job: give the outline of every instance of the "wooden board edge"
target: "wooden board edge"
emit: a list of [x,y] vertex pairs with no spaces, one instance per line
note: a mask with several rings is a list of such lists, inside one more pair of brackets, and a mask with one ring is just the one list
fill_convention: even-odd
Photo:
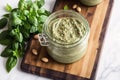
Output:
[[100,57],[102,46],[104,41],[105,35],[107,28],[108,23],[110,18],[111,13],[114,1],[115,0],[110,0],[107,10],[104,21],[101,32],[99,40],[100,44],[97,50],[98,50],[96,57],[94,66],[92,72],[92,76],[91,74],[90,80],[95,80],[96,72],[98,65],[99,59],[100,61]]
[[[22,69],[22,71],[27,72],[27,73],[30,73],[35,75],[42,76],[42,77],[50,78],[55,80],[73,80],[74,79],[74,80],[90,80],[87,78],[80,77],[78,78],[78,76],[72,75],[71,74],[63,73],[62,72],[54,71],[50,69],[44,69],[45,68],[36,67],[28,64],[21,64],[21,69]],[[40,73],[41,70],[44,70],[45,71],[45,73]],[[35,72],[32,71],[31,69],[33,68],[35,68]],[[61,73],[63,74],[61,75]],[[60,76],[58,74],[60,74]],[[56,75],[55,74],[56,74]],[[61,77],[62,76],[62,77]]]
[[[90,78],[90,79],[82,77],[77,76],[70,74],[64,73],[56,71],[50,70],[51,69],[46,69],[47,74],[43,74],[45,73],[41,74],[40,71],[42,68],[36,67],[35,70],[37,70],[33,73],[33,71],[29,69],[32,67],[34,67],[34,66],[27,64],[24,63],[25,59],[25,58],[27,54],[25,54],[22,60],[21,63],[20,67],[22,71],[30,73],[45,77],[54,79],[55,80],[66,80],[69,75],[69,80],[74,80],[72,79],[78,80],[82,80],[80,79],[85,80],[94,80],[95,74],[96,74],[97,66],[99,65],[97,65],[99,61],[100,52],[101,52],[102,45],[104,41],[105,33],[107,29],[107,24],[109,20],[110,16],[109,18],[111,12],[114,1],[115,0],[110,0],[109,5],[109,9],[108,7],[107,11],[104,21],[102,29],[102,33],[100,35],[99,42],[100,40],[100,45],[98,49],[98,54],[97,52],[95,63],[93,69],[92,74]],[[62,73],[64,77],[65,75],[66,77],[66,79],[61,78],[63,77],[54,76],[53,74],[57,73],[55,74],[61,74]],[[30,43],[32,39],[30,39],[29,43],[28,41],[29,44],[27,48],[25,53],[26,53],[29,48]],[[56,4],[57,6],[58,1],[56,0],[55,6]],[[53,7],[53,11],[54,13],[54,9]]]

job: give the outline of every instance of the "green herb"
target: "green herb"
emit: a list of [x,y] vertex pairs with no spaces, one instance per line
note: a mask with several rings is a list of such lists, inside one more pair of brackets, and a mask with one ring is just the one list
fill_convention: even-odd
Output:
[[6,5],[5,9],[10,12],[8,13],[3,15],[3,17],[0,21],[0,29],[1,29],[8,24],[7,27],[8,27],[6,31],[5,29],[4,31],[0,33],[0,44],[8,46],[3,50],[3,52],[1,54],[2,57],[8,57],[8,59],[6,63],[6,68],[8,72],[16,65],[17,61],[18,58],[19,60],[19,57],[22,57],[25,50],[26,45],[25,44],[30,38],[31,35],[34,34],[40,33],[42,30],[43,23],[44,23],[46,19],[50,14],[50,12],[41,7],[44,5],[45,1],[43,0],[33,0],[35,1],[29,0],[20,0],[18,3],[18,8],[16,8],[12,9],[11,6],[7,4],[7,7]]
[[6,10],[6,11],[10,12],[12,9],[12,8],[8,3],[5,8]]
[[2,18],[1,20],[0,18],[0,29],[4,28],[5,27],[7,23],[7,19],[6,18]]
[[8,47],[7,46],[1,54],[2,57],[8,57],[13,56],[13,52],[12,54],[13,50],[10,49],[9,46]]
[[5,18],[9,18],[9,14],[5,14],[3,15]]
[[68,5],[65,5],[64,8],[64,10],[68,10],[69,9]]
[[9,35],[9,30],[4,30],[4,31],[0,33],[0,44],[5,45],[10,45],[12,40],[11,41],[11,37]]
[[36,0],[36,2],[39,8],[41,8],[45,3],[45,1],[43,0]]
[[13,56],[11,57],[9,57],[6,63],[6,69],[9,73],[11,69],[15,66],[17,62],[17,58]]

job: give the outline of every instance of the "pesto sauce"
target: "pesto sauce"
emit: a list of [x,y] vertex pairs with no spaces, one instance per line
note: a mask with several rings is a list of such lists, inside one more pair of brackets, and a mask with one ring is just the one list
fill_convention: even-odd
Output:
[[103,1],[101,0],[78,0],[85,5],[89,6],[93,6],[98,4]]
[[48,26],[48,32],[51,36],[53,40],[54,41],[61,44],[70,44],[74,43],[78,41],[84,36],[86,32],[86,28],[81,21],[76,18],[68,17],[61,17],[63,18],[58,18],[54,20],[51,21]]

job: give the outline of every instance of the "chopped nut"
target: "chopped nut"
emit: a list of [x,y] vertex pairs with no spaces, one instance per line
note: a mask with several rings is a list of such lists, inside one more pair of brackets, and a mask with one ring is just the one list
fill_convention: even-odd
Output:
[[81,8],[79,7],[77,7],[77,11],[80,12],[81,12]]
[[77,5],[75,3],[73,6],[73,9],[76,9],[77,7]]
[[32,53],[35,55],[38,55],[38,53],[36,49],[32,49]]
[[44,57],[41,59],[41,60],[46,63],[48,62],[48,58]]
[[39,34],[35,34],[37,35],[34,35],[34,39],[38,39],[39,38]]

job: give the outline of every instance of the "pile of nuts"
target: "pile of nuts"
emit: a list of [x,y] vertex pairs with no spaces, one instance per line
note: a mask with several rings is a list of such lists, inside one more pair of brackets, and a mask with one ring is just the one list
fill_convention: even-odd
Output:
[[[37,56],[38,54],[38,53],[37,49],[32,48],[34,49],[31,50],[33,55]],[[43,57],[42,56],[41,61],[47,63],[49,61],[47,57]],[[34,35],[34,39],[38,40],[39,38],[39,34],[35,34],[37,35]]]
[[74,4],[72,8],[75,10],[77,10],[80,14],[81,12],[81,8],[76,4]]
[[[32,55],[33,53],[36,57],[38,54],[38,53],[36,49],[32,49]],[[42,60],[41,61],[45,62],[46,63],[49,61],[48,58],[44,57],[40,59]]]

